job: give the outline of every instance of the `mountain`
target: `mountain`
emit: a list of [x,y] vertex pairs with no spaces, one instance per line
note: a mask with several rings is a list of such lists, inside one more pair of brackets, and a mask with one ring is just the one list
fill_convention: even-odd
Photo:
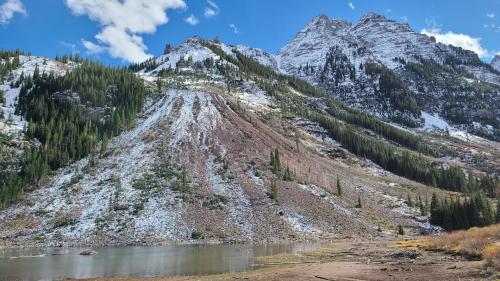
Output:
[[[268,60],[268,65],[282,72],[307,80],[320,89],[342,100],[351,106],[368,112],[385,120],[402,124],[407,126],[427,128],[430,121],[427,116],[438,116],[450,124],[450,128],[465,131],[492,139],[500,140],[500,72],[492,66],[481,61],[475,53],[454,46],[436,43],[436,39],[414,31],[408,24],[394,21],[373,13],[367,13],[355,26],[342,20],[333,20],[324,15],[317,16],[287,44],[281,48],[273,61]],[[256,60],[263,56],[255,55]]]
[[[282,120],[278,126],[270,126],[279,118],[279,102],[252,79],[244,81],[234,77],[243,66],[236,61],[238,47],[210,43],[199,38],[193,38],[163,55],[131,67],[151,86],[152,91],[134,125],[112,137],[99,157],[94,154],[68,162],[30,192],[26,199],[0,211],[0,222],[6,226],[0,232],[1,239],[17,243],[80,244],[118,244],[178,242],[190,240],[199,231],[207,241],[278,241],[300,236],[332,237],[350,235],[379,236],[377,221],[353,207],[358,199],[371,210],[369,216],[384,217],[416,229],[432,230],[425,217],[420,216],[417,209],[406,206],[402,200],[383,193],[391,187],[382,181],[373,181],[357,168],[348,168],[347,162],[367,165],[365,161],[353,155],[348,158],[332,139],[324,144],[321,139],[328,138],[325,131],[312,122],[300,117]],[[22,59],[16,71],[30,67],[43,61],[39,58]],[[82,65],[75,62],[61,63],[49,60],[45,63],[65,70],[66,65]],[[16,81],[19,76],[7,78],[8,93],[16,90]],[[275,153],[275,166],[278,162],[280,167],[273,171],[269,166],[271,152]],[[335,196],[337,176],[342,186],[343,196]],[[42,88],[45,83],[41,77],[36,86]],[[377,174],[382,171],[374,166],[372,173]],[[387,206],[396,206],[395,210],[389,210]],[[226,85],[231,76],[235,80]]]
[[[311,47],[318,53],[325,52],[325,79],[320,80],[307,69],[318,69],[323,59],[302,67],[282,50],[278,57],[248,46],[231,46],[218,41],[193,37],[178,46],[166,48],[164,54],[124,69],[112,68],[76,57],[66,57],[53,60],[12,52],[2,53],[1,74],[2,90],[8,98],[2,109],[5,114],[0,120],[6,130],[1,131],[0,157],[0,243],[6,245],[105,245],[213,242],[267,242],[330,239],[350,237],[394,238],[401,227],[410,235],[463,227],[453,220],[446,224],[429,220],[431,198],[439,201],[441,207],[433,218],[456,217],[441,210],[463,211],[461,206],[449,207],[448,196],[481,190],[492,198],[498,193],[499,143],[453,131],[449,135],[428,133],[387,123],[373,115],[358,110],[322,91],[326,86],[352,88],[361,87],[360,81],[375,84],[382,80],[371,76],[382,76],[399,87],[396,98],[388,95],[387,100],[402,108],[397,116],[406,121],[415,119],[412,104],[398,103],[401,95],[410,101],[413,93],[396,72],[385,66],[367,49],[356,56],[363,70],[344,54],[346,48],[359,49],[348,43],[342,47]],[[314,37],[318,28],[333,36],[357,27],[322,16],[300,34]],[[474,210],[484,212],[488,202],[481,193]],[[300,43],[294,52],[307,51],[306,45]],[[336,86],[336,72],[345,80]],[[485,216],[483,224],[490,224],[489,216]],[[380,111],[382,118],[393,116]],[[339,34],[337,42],[347,42]],[[475,226],[478,222],[472,221],[466,226]]]

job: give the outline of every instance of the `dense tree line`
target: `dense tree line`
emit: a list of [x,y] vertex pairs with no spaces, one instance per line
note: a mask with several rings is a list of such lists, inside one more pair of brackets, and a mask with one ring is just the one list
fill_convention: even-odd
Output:
[[0,50],[0,60],[6,60],[6,59],[22,55],[28,56],[31,54],[17,49],[13,51],[11,50]]
[[[132,64],[128,67],[129,69],[130,70],[136,72],[143,70],[146,72],[152,71],[160,66],[160,64],[161,63],[157,62],[157,58],[152,57],[143,62],[139,63]],[[165,62],[167,61],[162,61]]]
[[85,61],[84,57],[83,59],[79,54],[75,54],[73,55],[65,55],[59,56],[58,54],[55,58],[56,61],[64,63],[73,62],[80,63]]
[[83,61],[79,67],[63,76],[57,76],[53,74],[41,73],[37,66],[32,77],[23,78],[17,111],[29,120],[26,137],[40,144],[26,149],[22,163],[17,169],[3,171],[0,180],[0,205],[4,205],[15,201],[26,185],[36,184],[48,173],[65,165],[93,153],[100,142],[128,127],[132,126],[137,114],[142,108],[146,93],[143,82],[130,71],[122,69],[106,67],[100,64]]
[[360,135],[351,128],[344,126],[334,119],[319,113],[307,110],[300,113],[305,117],[313,121],[318,123],[323,127],[328,130],[330,137],[339,142],[350,151],[359,156],[370,159],[385,169],[401,176],[432,186],[437,186],[456,191],[465,191],[465,176],[462,170],[457,168],[446,168],[438,166],[421,156],[404,149],[400,149],[392,145],[385,142]]
[[430,222],[435,225],[441,226],[448,231],[467,229],[471,227],[483,227],[496,223],[495,213],[490,203],[484,193],[480,192],[477,192],[468,198],[462,200],[453,198],[441,200],[434,194],[431,201],[430,214]]
[[403,112],[407,111],[420,118],[420,109],[412,96],[411,92],[401,79],[400,79],[390,70],[381,64],[373,63],[366,63],[364,66],[365,73],[370,76],[379,78],[379,89],[376,89],[376,92],[380,93],[384,98],[388,98],[391,104],[394,108],[402,111]]
[[403,146],[421,153],[433,156],[437,156],[437,151],[427,144],[419,137],[410,133],[406,132],[386,123],[381,121],[367,113],[357,111],[349,109],[341,110],[334,110],[334,105],[332,104],[328,110],[328,113],[334,117],[349,123],[355,125],[371,130],[377,134],[387,139],[387,140],[395,142]]

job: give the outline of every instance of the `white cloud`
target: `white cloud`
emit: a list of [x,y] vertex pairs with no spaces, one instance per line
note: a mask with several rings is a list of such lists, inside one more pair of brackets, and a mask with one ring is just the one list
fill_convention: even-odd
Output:
[[494,32],[500,32],[500,25],[496,25],[492,23],[493,24],[487,24],[483,25],[483,27]]
[[239,34],[240,32],[238,28],[235,24],[230,24],[229,26],[233,31],[234,34]]
[[199,22],[199,21],[192,13],[190,16],[184,19],[184,21],[193,26],[197,25]]
[[492,19],[495,18],[495,14],[494,13],[490,13],[485,15],[487,16],[487,17]]
[[214,16],[218,14],[217,13],[214,9],[207,7],[206,9],[205,7],[204,16],[208,18],[209,18]]
[[106,51],[106,48],[102,46],[95,44],[92,42],[82,39],[82,43],[87,50],[87,53],[90,54],[97,54]]
[[0,24],[4,25],[9,23],[12,18],[14,17],[15,13],[19,13],[23,15],[27,15],[27,12],[25,7],[23,3],[19,0],[8,0],[1,4],[0,7]]
[[112,57],[119,58],[129,62],[140,62],[152,56],[147,53],[147,47],[143,42],[141,34],[151,34],[155,32],[157,27],[168,22],[168,18],[166,12],[167,9],[186,9],[185,0],[76,0],[65,0],[66,4],[72,11],[76,15],[86,15],[92,20],[99,23],[103,28],[95,37],[99,43],[99,45],[82,39],[82,42],[89,52],[100,52],[107,51]]
[[218,15],[220,10],[218,5],[214,2],[210,0],[207,0],[208,7],[205,8],[204,12],[204,16],[207,18],[213,17],[217,15]]
[[349,2],[348,5],[353,11],[355,8],[354,4],[351,2]]
[[212,7],[217,10],[219,10],[219,6],[214,2],[210,0],[207,0],[207,3]]
[[475,52],[479,57],[484,57],[488,56],[488,51],[481,46],[480,42],[482,38],[475,38],[465,34],[459,34],[449,31],[445,33],[438,29],[434,28],[432,29],[424,29],[420,32],[426,35],[435,37],[437,42],[451,45]]
[[408,22],[408,18],[405,14],[405,16],[402,16],[400,17],[403,22]]

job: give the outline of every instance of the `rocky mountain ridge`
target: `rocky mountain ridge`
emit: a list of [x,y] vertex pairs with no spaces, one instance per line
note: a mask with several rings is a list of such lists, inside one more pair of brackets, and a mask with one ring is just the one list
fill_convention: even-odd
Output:
[[[500,72],[493,67],[496,60],[490,65],[481,61],[476,54],[470,51],[436,42],[435,38],[413,31],[408,24],[394,21],[373,13],[368,13],[354,25],[341,20],[333,20],[324,15],[317,16],[274,56],[274,61],[268,58],[273,56],[266,53],[263,62],[277,70],[307,80],[321,89],[355,107],[387,120],[414,127],[424,127],[425,114],[436,114],[456,127],[474,134],[498,140],[500,136],[499,129],[500,113]],[[264,55],[248,53],[257,60]]]

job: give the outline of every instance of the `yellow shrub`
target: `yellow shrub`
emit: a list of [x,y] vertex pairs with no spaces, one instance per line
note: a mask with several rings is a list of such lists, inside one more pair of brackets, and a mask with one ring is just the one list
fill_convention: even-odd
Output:
[[496,224],[488,227],[480,228],[473,228],[466,230],[447,233],[419,240],[411,241],[404,243],[400,243],[400,246],[407,247],[417,247],[432,250],[440,250],[472,257],[482,258],[488,267],[493,267],[495,270],[500,271],[500,224]]
[[498,242],[493,245],[491,245],[487,247],[483,250],[483,257],[485,261],[487,266],[490,266],[494,268],[498,271],[500,271],[500,242]]

